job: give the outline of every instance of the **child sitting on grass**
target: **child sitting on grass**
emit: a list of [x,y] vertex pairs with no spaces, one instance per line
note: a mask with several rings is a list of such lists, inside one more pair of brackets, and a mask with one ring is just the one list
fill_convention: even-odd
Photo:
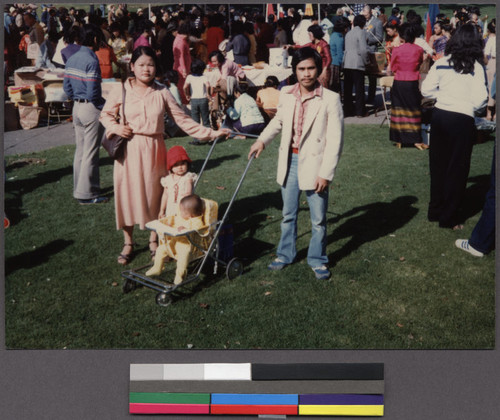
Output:
[[256,135],[261,133],[261,131],[266,127],[265,122],[255,100],[247,93],[248,85],[247,83],[240,82],[240,84],[235,88],[234,95],[236,99],[233,107],[228,108],[227,113],[228,118],[226,118],[223,127],[233,129],[240,132]]
[[[188,263],[194,255],[195,247],[186,236],[166,236],[165,242],[158,247],[155,258],[153,267],[146,272],[146,276],[156,275],[160,275],[162,271],[165,260],[169,257],[177,260],[176,274],[174,280],[175,285],[182,283],[186,276]],[[198,196],[193,194],[181,199],[179,205],[179,215],[170,218],[165,220],[165,224],[177,229],[178,232],[195,230],[199,230],[204,227],[203,216],[205,209],[205,202]]]
[[167,170],[170,174],[165,177],[161,178],[161,183],[164,189],[161,201],[160,212],[158,216],[159,219],[168,216],[175,215],[177,212],[178,204],[182,198],[192,194],[194,183],[197,177],[195,173],[189,171],[189,165],[191,161],[185,149],[181,146],[174,146],[167,151]]

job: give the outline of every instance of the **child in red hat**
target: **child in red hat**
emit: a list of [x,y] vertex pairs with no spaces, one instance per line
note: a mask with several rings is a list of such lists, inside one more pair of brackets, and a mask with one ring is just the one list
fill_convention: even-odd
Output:
[[159,219],[168,216],[176,215],[178,211],[178,204],[182,198],[192,194],[194,182],[198,176],[194,173],[189,171],[189,165],[191,161],[185,149],[181,146],[173,146],[167,153],[167,169],[170,174],[165,177],[161,178],[161,183],[164,188],[161,203],[160,212],[158,216]]

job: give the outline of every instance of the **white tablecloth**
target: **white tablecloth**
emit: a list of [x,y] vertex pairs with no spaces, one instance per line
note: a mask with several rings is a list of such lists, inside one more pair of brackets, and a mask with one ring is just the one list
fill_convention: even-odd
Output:
[[[267,77],[272,75],[277,77],[280,82],[284,80],[289,77],[292,73],[292,67],[285,68],[275,67],[270,67],[269,65],[265,65],[264,69],[254,69],[256,68],[246,69],[244,67],[244,71],[250,86],[263,86]],[[209,80],[210,85],[214,86],[220,78],[222,73],[217,69],[213,69],[205,72]]]

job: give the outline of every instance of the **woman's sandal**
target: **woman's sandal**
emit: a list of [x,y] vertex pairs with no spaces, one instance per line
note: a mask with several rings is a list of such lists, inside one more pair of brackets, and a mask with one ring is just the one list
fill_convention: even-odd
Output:
[[127,254],[123,253],[119,254],[118,258],[117,259],[118,264],[123,265],[127,265],[131,261],[133,254],[133,248],[135,244],[133,243],[124,243],[124,247],[128,246],[131,247],[131,251],[128,253]]
[[429,149],[429,146],[423,143],[415,143],[414,145],[417,149],[422,151],[425,150]]
[[[156,240],[154,241],[149,241],[150,251],[150,255],[153,260],[156,255],[156,249],[158,246],[158,241]],[[150,248],[152,243],[156,244],[157,246],[154,250]]]

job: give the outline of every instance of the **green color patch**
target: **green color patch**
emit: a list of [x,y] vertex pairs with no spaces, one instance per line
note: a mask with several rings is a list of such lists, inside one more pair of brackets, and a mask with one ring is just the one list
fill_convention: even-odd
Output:
[[204,393],[167,393],[161,392],[157,393],[153,393],[131,392],[129,395],[129,403],[154,403],[177,404],[210,404],[210,394]]

